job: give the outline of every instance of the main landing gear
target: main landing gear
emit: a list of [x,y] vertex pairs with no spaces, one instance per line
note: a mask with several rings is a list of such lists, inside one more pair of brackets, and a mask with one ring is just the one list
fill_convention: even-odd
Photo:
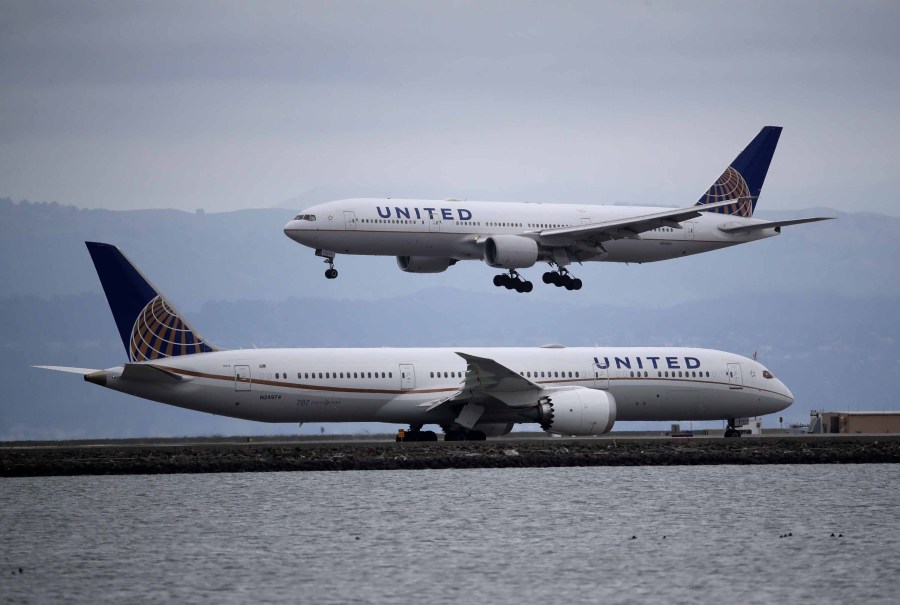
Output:
[[431,431],[422,431],[422,424],[417,425],[411,425],[409,430],[400,429],[397,434],[395,440],[397,442],[412,442],[437,441],[437,436],[435,432]]
[[549,271],[544,273],[542,277],[544,283],[548,284],[552,284],[558,287],[564,287],[568,290],[580,290],[582,287],[582,282],[581,280],[570,275],[567,269],[561,268],[557,271]]
[[502,274],[496,275],[493,279],[494,285],[498,287],[504,287],[508,289],[513,289],[520,293],[525,293],[533,291],[533,286],[532,282],[526,280],[514,269],[510,269],[508,274]]
[[338,271],[334,267],[334,263],[335,253],[327,250],[317,249],[314,255],[325,258],[324,262],[330,267],[325,272],[325,277],[328,279],[335,279],[338,275]]
[[740,438],[743,432],[735,428],[736,419],[732,418],[727,420],[727,425],[724,434],[724,438]]

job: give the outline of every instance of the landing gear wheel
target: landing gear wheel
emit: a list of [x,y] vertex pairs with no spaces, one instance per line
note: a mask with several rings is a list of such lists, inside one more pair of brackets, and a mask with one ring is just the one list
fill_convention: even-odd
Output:
[[403,432],[403,434],[398,433],[396,440],[398,442],[426,442],[437,441],[437,437],[436,433],[432,431],[410,430]]
[[466,439],[470,441],[486,441],[486,436],[484,432],[476,430],[469,430],[466,434]]
[[324,262],[329,266],[325,273],[325,277],[328,279],[334,279],[338,276],[338,272],[334,267],[334,261],[335,253],[321,249],[317,249],[315,253],[316,255],[325,259]]
[[493,281],[494,285],[498,287],[504,287],[508,289],[515,290],[520,293],[525,293],[533,291],[533,285],[531,282],[524,279],[513,269],[511,269],[508,274],[501,274],[494,276]]
[[544,273],[542,277],[543,282],[547,284],[552,284],[558,287],[563,287],[567,290],[580,290],[583,284],[581,280],[572,276],[564,267],[560,267],[557,271],[549,271]]
[[735,428],[736,420],[734,419],[728,419],[726,428],[724,434],[724,438],[739,438],[743,434],[739,430]]

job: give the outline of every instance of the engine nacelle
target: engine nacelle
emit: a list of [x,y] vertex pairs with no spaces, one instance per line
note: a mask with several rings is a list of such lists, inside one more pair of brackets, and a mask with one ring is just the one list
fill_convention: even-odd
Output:
[[490,267],[511,269],[526,268],[533,266],[538,259],[539,253],[538,245],[534,240],[527,237],[514,235],[498,235],[489,237],[484,243],[484,260]]
[[606,391],[577,387],[576,388],[552,392],[549,396],[549,401],[540,403],[540,421],[542,429],[553,434],[584,436],[599,435],[610,431],[616,419],[616,405],[614,397]]
[[416,273],[438,273],[446,271],[449,266],[455,264],[456,260],[449,258],[422,256],[397,256],[397,263],[400,269],[405,272]]

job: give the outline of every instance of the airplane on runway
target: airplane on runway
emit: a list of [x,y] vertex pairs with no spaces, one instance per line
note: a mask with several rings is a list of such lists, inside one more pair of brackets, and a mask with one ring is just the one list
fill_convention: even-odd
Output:
[[726,352],[695,348],[653,347],[605,347],[567,348],[559,345],[525,348],[298,348],[222,350],[206,341],[114,245],[86,242],[128,356],[128,362],[106,369],[36,366],[47,369],[81,374],[87,382],[143,398],[202,412],[262,422],[377,422],[409,424],[404,440],[436,440],[436,433],[422,430],[424,425],[440,425],[447,440],[479,440],[509,432],[516,423],[538,423],[547,433],[595,436],[610,431],[615,421],[728,420],[727,436],[739,436],[734,419],[778,412],[788,407],[794,398],[786,386],[757,361]]
[[675,209],[629,206],[485,202],[481,201],[388,199],[363,198],[334,201],[307,208],[284,226],[286,236],[313,249],[329,266],[325,274],[329,280],[337,277],[334,261],[336,254],[395,256],[400,270],[411,273],[440,273],[462,260],[482,260],[491,267],[508,270],[494,277],[494,285],[529,293],[534,285],[517,272],[543,261],[556,268],[543,274],[544,283],[577,291],[583,283],[569,272],[568,265],[591,261],[645,263],[696,254],[779,235],[783,226],[826,220],[833,217],[818,217],[778,221],[765,221],[752,218],[782,127],[765,126],[694,205]]

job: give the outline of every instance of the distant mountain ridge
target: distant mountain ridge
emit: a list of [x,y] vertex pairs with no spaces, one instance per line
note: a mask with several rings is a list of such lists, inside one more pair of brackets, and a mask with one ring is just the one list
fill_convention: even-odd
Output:
[[[127,211],[85,210],[54,204],[14,203],[0,199],[0,318],[0,374],[6,389],[0,405],[0,439],[297,432],[298,427],[247,423],[189,412],[91,387],[72,375],[57,375],[28,368],[35,363],[105,368],[123,361],[125,354],[83,242],[94,239],[118,244],[209,341],[226,348],[277,346],[528,346],[560,342],[572,347],[598,344],[703,346],[750,355],[755,351],[792,388],[798,400],[784,417],[804,421],[810,408],[896,409],[900,375],[900,219],[868,213],[834,213],[839,220],[785,229],[780,237],[694,257],[645,265],[591,264],[572,268],[586,283],[579,293],[539,287],[529,296],[496,289],[489,282],[495,271],[478,262],[461,263],[440,275],[404,275],[390,258],[338,257],[339,280],[324,280],[324,265],[310,251],[289,241],[280,230],[293,212],[277,209],[202,214],[168,210]],[[818,211],[760,214],[765,217],[784,218],[822,214]],[[381,428],[355,424],[356,431]]]
[[[186,308],[195,308],[209,300],[261,299],[276,300],[312,294],[328,298],[387,297],[434,287],[458,287],[480,295],[493,290],[490,280],[496,271],[476,262],[459,263],[441,275],[403,275],[392,258],[338,256],[339,280],[323,280],[324,264],[309,250],[284,237],[282,228],[293,212],[277,209],[198,214],[172,210],[117,211],[85,210],[54,204],[15,203],[0,199],[0,275],[7,294],[48,296],[96,291],[96,278],[84,251],[84,240],[104,241],[120,246],[156,284]],[[786,228],[780,237],[693,257],[642,265],[594,263],[572,268],[586,286],[578,293],[542,286],[527,296],[592,304],[597,299],[639,306],[659,306],[740,292],[821,290],[847,296],[900,295],[900,246],[900,218],[874,214],[813,210],[800,212],[758,213],[761,217],[786,218],[826,213],[839,217],[835,221]],[[536,275],[543,270],[538,267],[522,272]]]

